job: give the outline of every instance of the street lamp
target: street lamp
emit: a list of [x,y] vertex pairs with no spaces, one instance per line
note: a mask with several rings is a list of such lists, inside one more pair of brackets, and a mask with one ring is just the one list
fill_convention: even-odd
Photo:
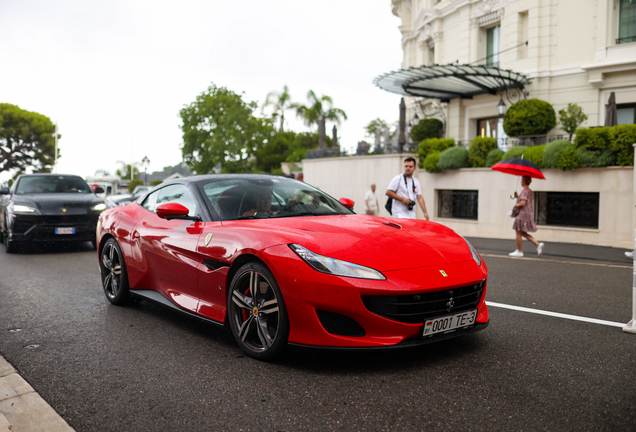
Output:
[[499,103],[497,105],[497,109],[500,116],[503,116],[505,112],[506,106],[501,96]]
[[141,162],[144,168],[145,177],[144,182],[144,184],[147,184],[147,168],[149,164],[150,161],[147,156],[144,156],[144,157]]
[[419,116],[418,118],[417,111],[414,115],[413,121],[413,125],[418,125],[419,121]]

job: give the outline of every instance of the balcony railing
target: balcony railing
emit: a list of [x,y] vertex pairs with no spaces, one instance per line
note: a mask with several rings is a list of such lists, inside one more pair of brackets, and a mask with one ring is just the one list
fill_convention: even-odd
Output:
[[636,42],[636,35],[632,36],[631,36],[619,38],[616,39],[616,44],[623,44],[627,43]]

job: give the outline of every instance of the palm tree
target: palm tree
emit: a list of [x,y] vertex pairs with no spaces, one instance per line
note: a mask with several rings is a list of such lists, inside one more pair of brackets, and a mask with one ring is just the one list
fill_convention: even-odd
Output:
[[263,106],[263,111],[267,106],[272,106],[273,110],[272,117],[275,121],[278,116],[280,116],[280,126],[279,131],[282,132],[284,127],[285,110],[291,107],[290,102],[291,98],[288,87],[287,85],[284,85],[282,93],[272,92],[268,93],[265,103]]
[[335,122],[339,125],[342,119],[347,120],[346,113],[341,109],[333,107],[333,101],[331,97],[323,95],[319,98],[312,90],[308,90],[307,97],[309,103],[309,107],[296,103],[291,104],[290,107],[296,110],[297,116],[302,118],[306,126],[310,127],[313,125],[317,124],[321,116],[324,115],[325,120],[330,120]]

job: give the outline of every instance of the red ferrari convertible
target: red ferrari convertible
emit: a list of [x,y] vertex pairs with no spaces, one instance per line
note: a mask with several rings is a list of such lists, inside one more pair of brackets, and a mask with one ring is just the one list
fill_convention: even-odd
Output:
[[97,230],[98,253],[104,292],[108,300],[119,306],[131,296],[160,303],[182,313],[217,324],[229,326],[238,344],[247,355],[262,360],[272,359],[288,344],[317,347],[344,348],[383,348],[409,346],[437,341],[484,329],[489,321],[485,299],[488,271],[485,263],[469,242],[443,225],[425,221],[357,215],[352,212],[353,202],[344,198],[338,201],[308,184],[282,177],[257,175],[206,175],[175,180],[160,186],[129,205],[109,209],[100,214]]

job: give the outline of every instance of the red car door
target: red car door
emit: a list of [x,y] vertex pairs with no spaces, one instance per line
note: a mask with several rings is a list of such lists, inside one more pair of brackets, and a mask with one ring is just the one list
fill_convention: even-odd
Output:
[[158,190],[148,196],[142,205],[150,211],[134,228],[133,235],[141,254],[141,258],[146,265],[145,285],[159,291],[176,304],[189,311],[196,312],[198,307],[199,299],[199,292],[196,273],[199,261],[196,252],[198,240],[204,223],[185,220],[167,220],[159,217],[152,211],[158,205],[171,202],[176,202],[183,205],[189,209],[192,216],[196,213],[196,203],[185,185],[175,184]]

